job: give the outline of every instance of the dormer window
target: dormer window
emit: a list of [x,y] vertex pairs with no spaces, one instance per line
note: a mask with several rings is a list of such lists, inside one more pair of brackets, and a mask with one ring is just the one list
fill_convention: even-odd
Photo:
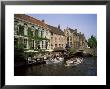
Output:
[[24,25],[27,25],[25,22]]
[[19,22],[15,20],[14,22],[17,23]]

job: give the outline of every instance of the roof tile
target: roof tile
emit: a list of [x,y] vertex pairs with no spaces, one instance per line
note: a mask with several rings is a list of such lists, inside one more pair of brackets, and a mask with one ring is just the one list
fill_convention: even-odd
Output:
[[30,22],[37,25],[41,26],[45,28],[48,28],[48,26],[43,22],[30,16],[23,14],[15,14],[14,17],[25,20],[26,21]]

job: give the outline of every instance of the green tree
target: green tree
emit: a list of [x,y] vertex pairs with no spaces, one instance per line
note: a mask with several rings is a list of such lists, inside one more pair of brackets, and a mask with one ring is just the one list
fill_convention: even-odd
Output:
[[88,46],[91,48],[96,48],[97,46],[97,42],[96,37],[92,35],[88,40]]
[[20,25],[19,26],[19,34],[23,36],[24,34],[24,26]]
[[77,51],[73,48],[69,48],[68,50],[70,54],[72,54],[76,52]]
[[18,48],[14,47],[14,63],[17,64],[21,63],[25,63],[25,57],[26,59],[24,51],[22,48]]

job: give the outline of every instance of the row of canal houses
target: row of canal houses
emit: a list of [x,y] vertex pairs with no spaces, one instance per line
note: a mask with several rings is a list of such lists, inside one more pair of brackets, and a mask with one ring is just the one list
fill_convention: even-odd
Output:
[[42,21],[34,18],[30,16],[23,14],[15,14],[14,17],[14,46],[18,48],[22,47],[23,48],[27,51],[30,50],[38,51],[36,50],[40,49],[50,51],[54,49],[55,48],[56,48],[60,47],[65,48],[67,44],[73,48],[77,49],[79,48],[83,48],[87,47],[87,43],[84,35],[85,34],[77,33],[77,29],[73,30],[73,29],[67,27],[67,28],[63,30],[65,31],[61,30],[60,25],[58,25],[58,27],[53,26],[49,25],[43,20]]

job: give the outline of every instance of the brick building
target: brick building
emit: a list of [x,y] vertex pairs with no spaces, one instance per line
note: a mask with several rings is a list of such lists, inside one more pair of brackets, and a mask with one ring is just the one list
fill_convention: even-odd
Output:
[[50,41],[51,49],[53,49],[59,47],[65,48],[66,44],[66,38],[64,32],[60,29],[60,25],[57,27],[52,26],[48,25],[49,29],[50,29],[51,35]]

